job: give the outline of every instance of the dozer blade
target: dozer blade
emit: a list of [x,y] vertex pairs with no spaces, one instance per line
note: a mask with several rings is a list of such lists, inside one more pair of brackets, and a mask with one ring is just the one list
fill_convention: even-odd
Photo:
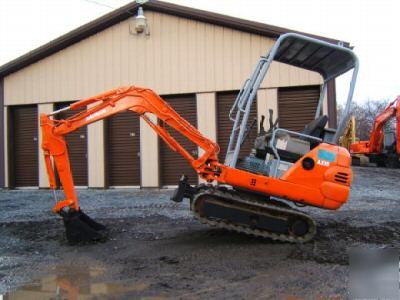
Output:
[[102,224],[98,223],[92,219],[81,210],[77,211],[72,209],[67,210],[69,211],[61,211],[60,214],[62,216],[64,224],[66,231],[66,236],[69,244],[83,244],[100,242],[104,242],[106,239],[105,231],[106,227]]

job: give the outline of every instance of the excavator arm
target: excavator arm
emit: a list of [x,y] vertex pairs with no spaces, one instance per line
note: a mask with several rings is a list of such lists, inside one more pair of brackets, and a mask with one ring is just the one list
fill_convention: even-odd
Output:
[[[68,107],[48,115],[42,114],[40,119],[43,136],[42,145],[44,152],[47,171],[51,190],[56,188],[55,174],[52,163],[53,160],[63,187],[66,199],[58,202],[52,210],[58,214],[63,208],[68,207],[77,211],[80,209],[74,186],[72,174],[68,155],[68,151],[64,136],[82,127],[122,112],[129,110],[136,113],[147,122],[168,145],[172,150],[181,154],[192,166],[203,179],[210,181],[214,180],[218,169],[217,157],[219,150],[219,146],[205,137],[194,127],[180,116],[160,97],[150,89],[130,86],[119,88],[96,96],[73,103]],[[169,134],[166,124],[183,135],[202,149],[204,153],[198,158],[194,157]],[[75,110],[87,106],[92,107],[65,120],[54,120],[51,115],[67,109]],[[151,115],[156,116],[161,122],[154,122]]]
[[385,110],[376,117],[370,136],[370,139],[367,141],[362,141],[355,143],[351,145],[351,152],[357,154],[368,154],[381,153],[383,148],[383,144],[384,136],[383,128],[387,123],[390,120],[395,117],[396,119],[396,151],[400,156],[400,96],[399,96],[385,108]]
[[389,104],[383,112],[377,116],[374,123],[373,130],[372,130],[369,142],[370,147],[370,151],[377,153],[381,151],[383,145],[383,141],[384,135],[383,128],[391,118],[396,117],[396,126],[397,146],[396,144],[397,153],[400,154],[400,95],[398,98]]

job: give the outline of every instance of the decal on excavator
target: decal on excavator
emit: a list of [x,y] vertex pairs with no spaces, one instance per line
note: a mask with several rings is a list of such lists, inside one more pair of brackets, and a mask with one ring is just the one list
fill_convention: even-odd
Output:
[[[319,149],[318,152],[318,163],[321,160],[327,161],[327,162],[335,162],[336,160],[336,153],[322,149]],[[329,165],[329,163],[328,163],[328,167]]]
[[330,163],[329,162],[324,160],[318,159],[317,164],[322,166],[329,167],[330,165]]
[[93,112],[95,113],[88,115],[90,116],[87,116],[85,120],[88,121],[89,121],[97,117],[106,113],[108,111],[105,108],[97,112]]

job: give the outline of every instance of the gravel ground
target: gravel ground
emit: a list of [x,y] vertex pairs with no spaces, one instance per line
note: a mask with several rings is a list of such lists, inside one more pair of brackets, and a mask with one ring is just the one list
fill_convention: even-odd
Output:
[[325,211],[313,208],[304,208],[317,220],[318,232],[314,240],[302,245],[290,244],[255,238],[208,227],[193,220],[187,203],[177,204],[169,201],[171,190],[82,190],[78,192],[82,208],[88,215],[109,227],[109,241],[100,244],[81,246],[69,246],[64,239],[62,221],[50,212],[53,202],[50,191],[0,191],[0,295],[10,291],[9,297],[54,299],[57,291],[65,298],[77,293],[82,298],[125,298],[162,299],[166,298],[197,299],[282,299],[347,297],[348,265],[348,249],[353,246],[372,247],[387,245],[398,247],[400,223],[400,186],[398,182],[400,170],[369,168],[354,168],[355,180],[349,202],[338,211]]

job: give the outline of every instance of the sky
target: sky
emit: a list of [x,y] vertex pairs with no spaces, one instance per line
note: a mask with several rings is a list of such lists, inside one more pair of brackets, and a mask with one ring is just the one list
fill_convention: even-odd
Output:
[[[360,62],[360,70],[354,97],[354,101],[363,102],[368,100],[393,99],[400,94],[400,76],[396,74],[400,67],[400,26],[398,22],[398,16],[400,9],[400,1],[395,0],[237,0],[164,0],[164,1],[220,13],[246,19],[328,37],[350,42],[359,58]],[[5,63],[71,30],[132,1],[126,0],[0,0],[0,65]],[[337,81],[337,99],[340,104],[345,101],[348,89],[349,77],[345,75]]]

